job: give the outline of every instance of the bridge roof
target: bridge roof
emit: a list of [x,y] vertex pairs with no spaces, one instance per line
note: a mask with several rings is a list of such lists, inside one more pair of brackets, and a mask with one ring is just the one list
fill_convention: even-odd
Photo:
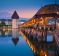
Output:
[[42,14],[34,15],[34,18],[45,17],[55,17],[59,18],[59,15],[55,13],[51,13],[49,14]]

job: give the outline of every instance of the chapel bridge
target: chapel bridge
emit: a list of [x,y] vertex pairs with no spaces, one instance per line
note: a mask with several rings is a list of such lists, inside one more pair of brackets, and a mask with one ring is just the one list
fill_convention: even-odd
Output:
[[[59,49],[59,38],[56,33],[56,30],[59,31],[57,28],[58,28],[56,20],[57,20],[58,17],[59,19],[59,15],[55,13],[50,13],[48,14],[38,14],[37,16],[37,14],[33,16],[30,20],[20,25],[21,28],[25,29],[30,28],[31,29],[35,28],[37,30],[42,32],[41,36],[44,37],[45,37],[46,41],[47,39],[47,31],[51,31],[54,38]],[[54,19],[54,24],[48,24],[48,21],[47,23],[48,19],[52,18]]]
[[[48,14],[41,14],[35,15],[28,21],[20,25],[20,27],[32,27],[36,28],[36,27],[40,29],[43,29],[50,30],[48,29],[52,30],[56,29],[56,21],[58,17],[59,19],[59,15],[55,13],[52,13]],[[49,24],[47,21],[51,18],[55,19],[54,20],[54,24]]]
[[[25,23],[19,25],[19,28],[21,28],[22,29],[22,33],[24,31],[25,33],[24,34],[29,38],[29,36],[30,36],[30,40],[32,38],[32,36],[34,36],[33,38],[36,40],[35,36],[34,35],[35,35],[34,32],[31,31],[35,31],[38,32],[38,35],[40,35],[40,37],[39,37],[37,40],[39,40],[39,38],[41,39],[41,42],[44,39],[44,42],[47,43],[47,45],[49,45],[49,43],[47,43],[47,36],[48,36],[48,33],[47,32],[50,31],[52,34],[55,41],[56,42],[56,45],[59,52],[59,26],[57,25],[57,19],[59,18],[59,5],[56,4],[50,4],[50,5],[47,5],[42,7],[38,11],[32,18],[27,21]],[[54,21],[53,23],[49,23],[48,20],[52,18]],[[29,33],[29,31],[33,33]],[[32,35],[30,36],[30,34]],[[54,56],[53,54],[52,56]],[[36,42],[36,41],[33,41]],[[42,39],[42,38],[44,38]],[[25,33],[26,33],[26,34]],[[41,33],[41,34],[40,34]],[[27,35],[26,34],[27,34]],[[33,34],[34,34],[34,35]],[[28,35],[28,36],[27,36]],[[51,44],[51,43],[50,43]],[[39,44],[38,45],[39,45]],[[45,45],[45,44],[44,44]],[[37,45],[36,45],[37,46]],[[56,55],[55,56],[56,56]]]
[[[58,27],[57,27],[57,21],[56,20],[57,20],[57,18],[59,18],[59,15],[55,13],[49,13],[49,14],[38,14],[38,15],[35,15],[33,16],[34,17],[29,20],[30,20],[20,25],[21,28],[22,28],[21,31],[27,38],[25,38],[27,42],[30,40],[30,44],[28,43],[30,47],[32,48],[32,50],[34,50],[34,52],[36,51],[36,53],[39,55],[39,52],[41,52],[41,50],[37,49],[41,45],[42,46],[43,45],[43,49],[41,47],[42,51],[44,51],[45,52],[44,54],[43,53],[41,55],[45,55],[45,53],[47,52],[45,49],[47,45],[49,47],[49,46],[55,46],[56,45],[57,46],[57,49],[59,49],[59,37],[57,36],[57,34],[56,34],[56,30],[59,31],[58,29],[57,29]],[[49,34],[47,32],[50,31],[52,34],[55,41],[55,42],[47,42],[47,35]],[[50,24],[47,22],[50,18],[53,18],[54,19],[54,24]],[[32,32],[32,31],[41,32],[39,33],[40,36],[38,38],[36,38],[37,36],[35,37],[35,35],[34,32]],[[49,54],[50,56],[56,56],[56,53],[52,55],[52,54]],[[29,32],[28,31],[31,31],[32,33]],[[56,51],[56,49],[55,49],[56,47],[53,50],[55,50]],[[34,46],[31,46],[33,44]],[[58,53],[59,53],[59,50],[58,50]],[[41,39],[39,40],[39,38]],[[29,38],[27,39],[27,38]],[[45,39],[43,40],[43,39]],[[38,44],[36,45],[36,44]],[[34,46],[36,46],[34,47]],[[35,47],[37,47],[35,48]],[[41,34],[40,33],[41,33]],[[32,41],[32,42],[31,42]],[[55,42],[56,42],[56,43]]]

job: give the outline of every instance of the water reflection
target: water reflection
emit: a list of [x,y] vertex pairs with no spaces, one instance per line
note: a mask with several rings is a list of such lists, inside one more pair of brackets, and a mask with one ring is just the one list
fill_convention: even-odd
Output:
[[[26,37],[22,32],[20,32],[21,34],[19,34],[19,31],[17,29],[13,29],[12,31],[4,31],[2,30],[0,31],[0,56],[58,56],[58,51],[56,45],[53,38],[50,34],[49,32],[47,37],[47,41],[46,42],[43,42],[43,41],[34,41],[34,40],[31,40],[31,38]],[[5,37],[4,39],[3,37]],[[23,35],[23,37],[22,36]],[[25,40],[27,40],[25,41]],[[15,46],[15,45],[17,45]],[[22,34],[22,35],[21,34]],[[25,40],[24,40],[25,39]],[[14,44],[14,45],[13,44]],[[30,49],[31,48],[31,49]],[[33,53],[34,52],[34,53]]]
[[11,37],[12,35],[12,40],[15,45],[17,44],[19,40],[19,36],[18,29],[13,29],[8,31],[6,30],[0,30],[0,37]]
[[[46,39],[47,41],[44,41],[44,40],[43,41],[36,41],[36,40],[35,41],[33,39],[31,40],[30,36],[29,38],[26,36],[26,34],[25,35],[21,32],[22,35],[22,34],[25,40],[26,40],[31,49],[34,51],[34,53],[36,53],[38,56],[58,56],[58,51],[54,40],[53,37],[50,32],[48,32],[48,36],[47,36],[47,39]],[[50,39],[49,38],[50,38]],[[52,39],[51,38],[52,38]],[[47,39],[48,39],[48,40]]]
[[12,29],[12,40],[15,45],[17,45],[17,44],[19,40],[19,36],[18,29]]
[[[1,30],[0,33],[0,56],[34,56],[35,54],[28,45],[26,41],[24,39],[21,34],[20,35],[17,29],[13,29],[13,30],[8,31],[4,30],[6,31]],[[16,45],[16,46],[15,47],[15,45]]]
[[0,37],[8,37],[6,36],[11,37],[12,35],[12,31],[10,29],[9,31],[5,30],[0,30]]

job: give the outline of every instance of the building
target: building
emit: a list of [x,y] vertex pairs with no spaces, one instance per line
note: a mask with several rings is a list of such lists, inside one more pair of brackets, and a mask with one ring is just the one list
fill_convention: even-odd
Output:
[[48,4],[50,5],[46,5],[42,7],[41,7],[35,15],[42,14],[46,14],[55,13],[59,14],[59,5],[57,4]]
[[0,19],[0,24],[3,20],[4,21],[6,25],[10,25],[11,27],[12,23],[12,20],[10,19]]
[[[0,19],[0,24],[2,21],[3,20],[4,21],[6,25],[10,25],[11,27],[12,23],[12,19]],[[27,21],[25,20],[19,20],[18,23],[19,25]]]
[[[47,5],[46,5],[40,8],[37,12],[31,19],[24,23],[19,26],[24,27],[34,26],[35,28],[35,25],[38,25],[36,24],[41,25],[45,25],[43,24],[49,25],[49,24],[48,20],[52,18],[55,22],[54,23],[55,25],[57,18],[58,20],[58,16],[56,19],[53,18],[57,16],[55,15],[59,15],[59,5],[57,4],[49,4]],[[50,15],[50,17],[46,17],[49,15]],[[51,16],[52,16],[52,17],[51,18]]]
[[18,21],[19,17],[16,11],[14,11],[14,12],[11,18],[12,18],[12,28],[18,28]]

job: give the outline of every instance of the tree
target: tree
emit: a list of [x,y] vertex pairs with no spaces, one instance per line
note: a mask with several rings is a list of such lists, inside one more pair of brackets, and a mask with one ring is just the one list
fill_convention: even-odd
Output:
[[6,25],[4,21],[2,20],[0,24],[0,26],[5,26]]

